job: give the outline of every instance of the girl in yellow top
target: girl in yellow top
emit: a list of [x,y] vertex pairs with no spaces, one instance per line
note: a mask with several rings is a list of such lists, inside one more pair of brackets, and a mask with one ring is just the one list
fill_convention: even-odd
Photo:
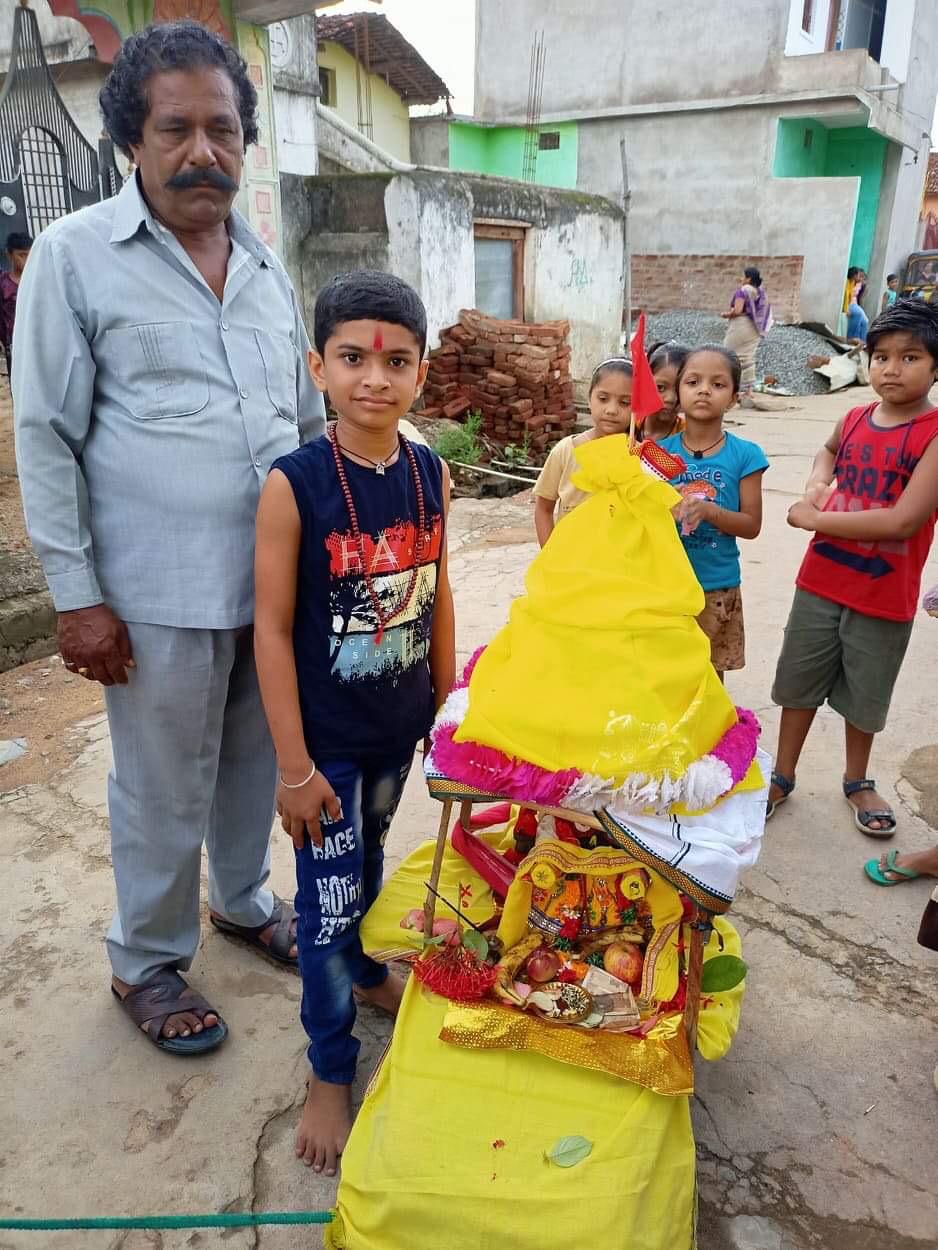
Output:
[[577,467],[574,449],[586,441],[628,431],[630,426],[633,369],[631,362],[626,357],[614,357],[601,362],[593,372],[589,394],[589,406],[594,428],[562,439],[551,451],[534,487],[535,500],[535,525],[539,546],[544,546],[558,521],[589,496],[572,485],[571,479]]

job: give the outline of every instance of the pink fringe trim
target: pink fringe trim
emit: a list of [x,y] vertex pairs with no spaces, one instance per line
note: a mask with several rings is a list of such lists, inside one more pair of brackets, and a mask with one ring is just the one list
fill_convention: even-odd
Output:
[[432,761],[435,766],[447,777],[486,792],[519,800],[561,807],[564,798],[581,774],[575,769],[549,772],[533,764],[513,759],[497,749],[473,742],[455,743],[454,737],[457,727],[454,723],[437,724],[433,731]]
[[[489,793],[513,799],[563,807],[569,791],[582,775],[577,769],[550,772],[530,763],[511,758],[500,750],[473,742],[455,743],[454,736],[458,726],[452,723],[437,723],[432,732],[434,764],[444,776]],[[737,707],[738,720],[707,755],[727,765],[732,779],[726,793],[742,780],[754,759],[761,727],[753,712]],[[469,661],[458,689],[466,686],[481,652],[481,648]]]
[[473,653],[466,665],[462,675],[455,683],[453,689],[462,689],[468,687],[474,669],[486,648],[483,644]]
[[744,778],[755,757],[758,739],[761,733],[760,723],[752,711],[737,707],[738,721],[723,736],[709,754],[727,765],[730,771],[734,786]]

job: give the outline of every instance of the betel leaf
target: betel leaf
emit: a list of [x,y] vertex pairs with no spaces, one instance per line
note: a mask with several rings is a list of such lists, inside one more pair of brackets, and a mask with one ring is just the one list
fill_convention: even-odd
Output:
[[552,1148],[546,1153],[545,1157],[548,1162],[564,1168],[569,1168],[577,1165],[587,1158],[592,1152],[593,1144],[582,1136],[565,1136],[558,1140]]
[[429,938],[423,937],[422,941],[424,946],[440,947],[446,941],[446,937],[443,933]]
[[746,963],[735,955],[717,955],[703,964],[701,980],[701,991],[706,994],[725,992],[735,987],[746,977],[748,969]]
[[462,936],[462,945],[480,959],[484,961],[488,955],[489,949],[487,939],[480,933],[473,929],[467,929]]

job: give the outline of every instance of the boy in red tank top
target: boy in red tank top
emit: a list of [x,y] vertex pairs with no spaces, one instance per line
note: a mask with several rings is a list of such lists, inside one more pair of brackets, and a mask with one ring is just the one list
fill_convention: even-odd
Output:
[[938,412],[928,395],[938,376],[938,308],[919,300],[898,301],[871,324],[867,338],[871,384],[880,402],[849,411],[816,456],[803,498],[788,510],[789,525],[815,532],[801,567],[771,695],[782,708],[776,763],[768,804],[769,817],[794,789],[796,765],[817,710],[825,701],[845,719],[846,754],[843,790],[859,830],[870,837],[889,838],[896,829],[896,816],[867,774],[874,736],[884,728],[891,695],[908,644],[920,588],[922,570],[932,542],[938,507]]

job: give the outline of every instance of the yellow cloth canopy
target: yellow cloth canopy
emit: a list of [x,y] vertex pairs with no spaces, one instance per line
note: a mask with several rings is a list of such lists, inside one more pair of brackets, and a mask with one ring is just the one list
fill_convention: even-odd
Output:
[[477,742],[552,772],[571,769],[620,782],[633,775],[676,778],[711,749],[736,721],[736,711],[710,663],[709,642],[694,619],[703,608],[703,595],[683,548],[669,509],[680,500],[674,488],[643,471],[624,434],[586,442],[576,450],[580,467],[574,479],[591,497],[561,521],[527,573],[525,596],[512,605],[509,622],[484,651],[470,679],[467,713],[455,733],[455,743]]

